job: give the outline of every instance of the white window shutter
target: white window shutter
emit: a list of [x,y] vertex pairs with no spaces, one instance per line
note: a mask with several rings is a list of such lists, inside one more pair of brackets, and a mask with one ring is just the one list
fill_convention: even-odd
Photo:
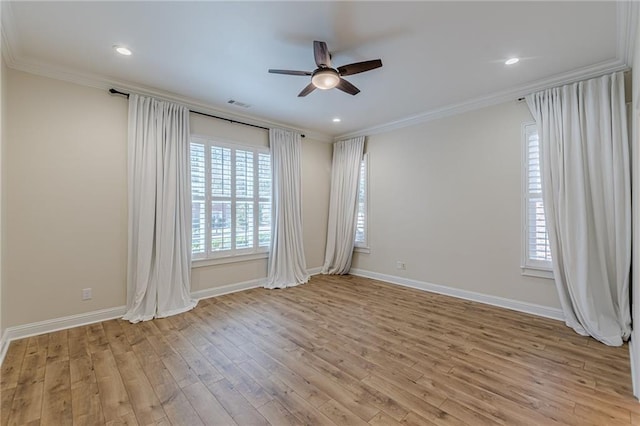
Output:
[[232,256],[266,251],[269,247],[271,234],[271,177],[270,156],[267,150],[259,148],[243,148],[194,137],[191,144],[192,218],[193,216],[192,245],[193,259],[199,259]]
[[551,251],[544,213],[544,205],[542,195],[542,189],[540,159],[540,148],[537,128],[535,124],[525,125],[524,138],[524,147],[525,151],[524,160],[524,208],[525,212],[524,253],[524,267],[529,268],[551,270]]

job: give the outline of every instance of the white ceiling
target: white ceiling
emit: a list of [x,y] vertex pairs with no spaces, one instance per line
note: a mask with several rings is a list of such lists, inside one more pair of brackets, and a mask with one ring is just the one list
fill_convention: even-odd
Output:
[[[332,136],[388,127],[523,94],[533,89],[627,67],[634,24],[631,3],[619,2],[281,2],[3,2],[2,16],[5,60],[11,67],[104,87],[110,85],[159,93],[232,114],[248,116]],[[303,99],[296,95],[309,81],[308,77],[267,74],[267,68],[314,70],[312,40],[326,41],[336,66],[381,57],[384,67],[346,78],[362,90],[356,97],[336,90],[315,91]],[[134,53],[129,57],[117,56],[111,47],[116,44],[127,45]],[[248,110],[226,104],[230,98],[252,105]],[[504,66],[504,60],[514,55],[523,59],[516,66]],[[332,124],[331,118],[340,116],[342,123]]]

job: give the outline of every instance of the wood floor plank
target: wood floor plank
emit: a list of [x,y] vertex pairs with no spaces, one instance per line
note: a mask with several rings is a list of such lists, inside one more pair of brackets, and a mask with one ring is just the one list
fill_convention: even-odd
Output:
[[87,425],[104,424],[106,421],[103,414],[99,388],[97,382],[90,350],[89,345],[88,326],[69,329],[70,384],[71,386],[71,401],[74,425]]
[[28,341],[27,339],[20,339],[22,340],[12,341],[10,344],[2,364],[2,368],[0,370],[0,390],[11,388],[15,388],[17,386],[22,364],[24,360]]
[[293,426],[302,424],[303,423],[290,413],[281,403],[276,400],[271,400],[271,401],[259,408],[258,410],[271,425]]
[[101,397],[97,382],[89,382],[85,383],[80,383],[71,389],[71,394],[73,421],[73,425],[93,425],[104,424],[106,421],[102,410]]
[[118,319],[13,341],[0,370],[0,425],[104,425],[300,425],[304,424],[349,425],[552,425],[587,426],[640,424],[640,405],[632,394],[628,346],[609,347],[575,333],[561,322],[349,275],[345,276],[314,276],[308,284],[284,290],[253,289],[200,301],[196,309],[171,317],[133,324]]
[[15,393],[16,389],[15,387],[2,390],[0,390],[0,425],[3,426],[7,425],[11,411],[13,400]]
[[[165,336],[168,343],[184,360],[188,366],[201,380],[205,380],[213,382],[220,380],[223,378],[222,374],[205,359],[202,356],[196,348],[185,338],[181,332],[172,331]],[[182,330],[186,330],[188,326],[185,326]]]
[[60,360],[69,360],[68,331],[69,330],[62,330],[55,332],[49,334],[49,340],[47,354],[47,362],[54,362]]
[[496,421],[478,412],[468,408],[452,399],[447,399],[439,408],[443,411],[451,415],[469,425],[485,425],[496,424]]
[[[205,340],[199,340],[198,349],[215,368],[233,387],[237,391],[256,409],[273,399],[264,391],[260,385],[238,368],[236,364],[232,361],[201,333]],[[248,358],[244,355],[243,360]]]
[[202,383],[195,383],[184,388],[183,391],[189,401],[205,424],[208,425],[231,426],[238,425],[217,400]]
[[435,426],[438,424],[420,416],[414,412],[410,412],[405,417],[402,422],[403,425],[408,426]]
[[353,414],[350,410],[331,398],[330,400],[317,409],[330,419],[337,425],[365,425],[369,424]]
[[92,354],[96,378],[101,398],[101,402],[104,416],[107,423],[124,421],[131,422],[131,414],[135,418],[131,404],[115,360],[111,351],[107,349]]
[[[364,380],[365,383],[374,388],[387,393],[388,394],[393,394],[397,401],[407,410],[407,414],[410,412],[415,412],[424,418],[429,419],[445,415],[446,413],[438,407],[444,400],[440,401],[436,406],[403,389],[376,376],[372,375]],[[401,419],[406,418],[405,414]]]
[[300,421],[306,424],[332,424],[332,422],[305,399],[296,394],[296,392],[281,381],[275,379],[256,362],[250,360],[242,363],[241,368],[245,371],[260,384],[271,395],[296,418]]
[[40,420],[42,411],[42,401],[44,394],[44,380],[33,384],[27,384],[18,386],[15,390],[8,422],[9,425],[20,425]]
[[81,357],[90,357],[89,343],[88,334],[88,326],[82,326],[74,328],[68,330],[68,342],[69,358],[73,359]]
[[126,322],[118,319],[114,319],[102,323],[105,335],[110,346],[113,354],[116,355],[130,350],[128,341],[124,332],[120,324]]
[[195,426],[204,425],[204,423],[194,408],[181,390],[171,399],[163,404],[163,410],[167,413],[167,417],[172,424],[177,425],[183,425]]
[[18,385],[33,384],[37,382],[44,381],[45,371],[47,363],[47,355],[46,350],[33,353],[25,357],[21,367],[18,379]]
[[[46,366],[44,384],[41,421],[42,424],[71,424],[73,420],[72,409],[72,400],[70,378],[69,359],[59,359],[64,357],[64,351],[61,352],[56,347],[56,357],[49,358],[54,361],[48,361]],[[63,337],[66,338],[66,332]],[[57,347],[57,342],[54,346]]]
[[247,424],[256,425],[268,425],[267,421],[242,395],[235,390],[232,384],[225,379],[212,384],[208,389],[224,408],[232,417],[237,424],[242,425]]
[[115,419],[106,422],[106,426],[138,426],[139,424],[133,412],[129,412],[122,415]]
[[90,353],[100,352],[104,351],[108,349],[108,341],[104,331],[103,324],[101,323],[95,323],[87,326],[87,336]]
[[[332,398],[351,408],[359,417],[365,420],[369,419],[380,410],[340,384],[322,375],[319,370],[314,369],[311,365],[300,361],[290,353],[278,354],[277,351],[266,342],[262,342],[262,351],[256,347],[253,347],[252,354],[258,364],[264,365],[271,371],[277,371],[279,362],[300,377],[302,377],[310,385],[302,394],[310,392],[314,395],[314,400],[309,401],[314,405],[313,401],[315,400],[323,404],[331,398]],[[251,362],[243,365],[254,365]],[[257,369],[253,368],[254,375]],[[278,394],[277,389],[274,394]]]
[[370,420],[369,420],[368,424],[372,426],[399,426],[403,424],[388,416],[385,412],[381,412],[376,415]]
[[116,353],[114,357],[125,387],[130,398],[131,404],[137,419],[140,424],[152,424],[161,419],[167,416],[154,390],[137,359],[136,355],[131,351]]

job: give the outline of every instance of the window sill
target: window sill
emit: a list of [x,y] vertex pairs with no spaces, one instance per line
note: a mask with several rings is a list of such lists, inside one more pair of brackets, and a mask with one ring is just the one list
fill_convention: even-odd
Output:
[[528,276],[545,279],[552,280],[554,279],[553,272],[552,270],[539,268],[525,267],[521,267],[521,274],[524,276]]
[[354,246],[354,252],[359,253],[371,254],[370,253],[371,251],[369,247],[360,247],[356,246],[355,248]]
[[269,254],[268,252],[260,252],[256,253],[228,256],[224,256],[213,258],[192,260],[191,268],[195,268],[219,265],[224,264],[243,262],[255,260],[266,259],[268,258]]

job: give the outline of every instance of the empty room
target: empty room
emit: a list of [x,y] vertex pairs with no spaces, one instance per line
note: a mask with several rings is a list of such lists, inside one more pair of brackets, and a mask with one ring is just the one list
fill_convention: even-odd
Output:
[[640,4],[632,1],[118,1],[4,1],[0,2],[0,425],[631,425],[640,424],[640,335],[633,325],[640,312]]

